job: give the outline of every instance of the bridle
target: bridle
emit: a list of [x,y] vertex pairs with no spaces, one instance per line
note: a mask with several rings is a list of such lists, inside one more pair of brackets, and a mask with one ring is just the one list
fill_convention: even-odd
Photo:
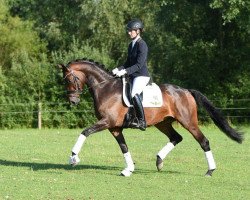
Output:
[[[71,94],[75,94],[79,95],[83,93],[83,89],[81,89],[79,81],[80,81],[79,77],[75,75],[75,74],[72,69],[71,69],[67,67],[67,68],[69,72],[63,79],[68,83],[71,84],[73,84],[76,89],[74,90],[66,90],[66,92],[69,96]],[[88,89],[93,88],[106,82],[109,80],[117,78],[118,77],[113,77],[107,80],[102,81],[94,85],[87,88]],[[66,79],[66,78],[71,75],[73,77],[73,81],[70,81]]]
[[[73,70],[72,70],[68,68],[67,68],[69,71],[69,73],[63,78],[65,81],[66,82],[69,84],[73,84],[75,86],[75,90],[66,90],[66,92],[68,95],[73,94],[78,94],[78,95],[82,94],[82,90],[83,91],[80,86],[79,81],[80,79],[74,74]],[[66,78],[71,75],[73,77],[73,81],[67,80]]]

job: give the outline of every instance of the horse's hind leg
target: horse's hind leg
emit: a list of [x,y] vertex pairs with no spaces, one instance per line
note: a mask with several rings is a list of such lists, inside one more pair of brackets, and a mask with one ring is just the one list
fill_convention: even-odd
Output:
[[193,119],[193,123],[191,123],[188,125],[183,124],[183,125],[193,136],[200,145],[203,150],[205,154],[205,157],[207,161],[208,165],[208,170],[206,174],[204,175],[208,176],[212,176],[213,171],[216,169],[216,166],[211,149],[210,148],[209,140],[205,137],[201,131],[198,126],[198,121],[194,120]]
[[177,133],[172,126],[172,122],[175,121],[171,118],[172,119],[167,119],[164,121],[160,123],[155,125],[156,127],[157,128],[163,133],[170,139],[170,143],[169,141],[158,153],[157,156],[156,165],[159,172],[163,167],[163,161],[168,154],[173,150],[176,145],[182,141],[182,136]]
[[112,128],[114,129],[109,129],[112,134],[115,138],[119,145],[124,157],[126,165],[126,167],[121,173],[122,176],[127,176],[125,177],[131,176],[133,171],[134,171],[135,166],[130,153],[128,150],[128,148],[123,135],[122,133],[122,129],[120,128]]

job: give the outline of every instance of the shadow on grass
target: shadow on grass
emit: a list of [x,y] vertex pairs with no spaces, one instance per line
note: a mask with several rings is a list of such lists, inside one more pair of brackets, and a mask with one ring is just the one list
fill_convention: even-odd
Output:
[[25,167],[29,168],[34,171],[43,170],[54,169],[73,170],[93,169],[100,170],[122,170],[122,168],[118,167],[111,166],[89,165],[78,165],[75,167],[73,167],[68,164],[62,164],[44,163],[28,162],[24,162],[12,161],[4,160],[0,159],[0,165],[7,166],[21,167]]
[[[111,170],[117,171],[121,171],[124,169],[120,167],[111,166],[91,165],[78,165],[75,167],[73,167],[68,164],[60,164],[46,163],[28,162],[24,162],[14,161],[4,160],[0,159],[0,165],[5,166],[22,167],[26,167],[33,171],[46,170],[53,169],[70,170],[68,171],[77,170],[91,169],[96,170],[106,170],[110,171]],[[171,174],[180,175],[184,175],[187,173],[178,171],[172,170],[174,171],[163,170],[159,172],[155,169],[155,170],[144,169],[138,168],[139,169],[135,169],[134,174],[146,174],[144,175],[156,173],[157,174],[167,175]]]
[[174,170],[164,170],[164,169],[160,171],[158,171],[155,167],[155,170],[150,170],[138,168],[138,170],[137,168],[134,172],[134,174],[143,174],[145,175],[155,173],[159,175],[159,174],[164,175],[171,175],[169,174],[176,175],[188,175],[188,173],[186,172]]

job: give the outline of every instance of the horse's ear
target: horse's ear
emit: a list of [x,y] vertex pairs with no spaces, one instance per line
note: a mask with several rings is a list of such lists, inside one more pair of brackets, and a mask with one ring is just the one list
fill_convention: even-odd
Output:
[[57,66],[59,69],[63,69],[63,66],[65,65],[61,64],[57,64]]
[[59,64],[57,65],[59,69],[66,70],[68,70],[68,68],[63,64]]

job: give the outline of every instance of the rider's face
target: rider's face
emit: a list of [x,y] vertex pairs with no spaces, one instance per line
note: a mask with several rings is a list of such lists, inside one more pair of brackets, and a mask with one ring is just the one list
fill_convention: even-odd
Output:
[[138,30],[129,30],[128,33],[131,39],[133,39],[141,32]]

